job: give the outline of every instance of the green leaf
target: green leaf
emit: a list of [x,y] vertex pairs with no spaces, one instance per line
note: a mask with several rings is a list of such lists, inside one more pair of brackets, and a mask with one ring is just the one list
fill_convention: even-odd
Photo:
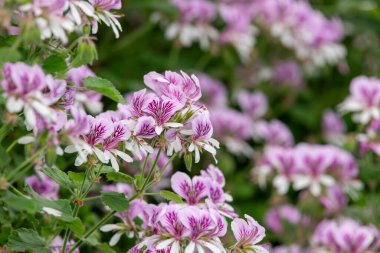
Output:
[[32,191],[32,196],[39,210],[44,211],[49,214],[51,214],[51,213],[47,212],[47,211],[46,207],[49,210],[53,209],[53,211],[58,211],[59,213],[58,215],[54,214],[52,214],[53,216],[60,220],[67,222],[73,222],[75,218],[72,215],[72,209],[70,203],[70,201],[65,199],[55,200],[55,201],[44,198],[40,196],[36,193]]
[[129,175],[119,172],[111,172],[107,174],[107,179],[110,181],[125,182],[131,184],[133,183],[134,179],[134,178]]
[[62,56],[55,54],[50,56],[43,62],[42,67],[43,68],[45,72],[50,73],[61,72],[66,70],[67,69],[67,65],[64,58]]
[[114,211],[121,212],[128,210],[129,206],[129,202],[128,200],[123,193],[109,192],[102,192],[101,194],[101,198],[104,204]]
[[60,185],[68,189],[70,189],[71,186],[73,186],[73,183],[69,176],[64,172],[59,169],[55,168],[42,168],[41,171]]
[[17,50],[12,48],[13,47],[2,47],[4,48],[0,48],[0,67],[1,67],[7,62],[15,62],[21,59],[21,55]]
[[37,211],[37,207],[34,202],[30,199],[25,198],[27,197],[22,197],[14,194],[10,192],[7,192],[5,197],[2,199],[7,206],[14,209],[18,211],[26,211],[30,213],[33,213]]
[[24,228],[22,228],[13,231],[10,236],[7,243],[8,247],[14,251],[21,252],[23,252],[27,250],[32,250],[33,252],[44,253],[51,253],[51,250],[47,248],[46,242],[45,242],[43,238],[41,238],[37,232],[33,230]]
[[159,192],[160,196],[161,196],[167,200],[172,201],[174,201],[178,203],[183,203],[183,201],[181,197],[175,193],[171,191],[163,190],[162,190]]
[[68,224],[69,228],[73,231],[75,235],[79,237],[83,235],[85,231],[85,228],[81,220],[80,220],[77,216],[72,222]]
[[190,172],[192,168],[192,166],[193,158],[191,153],[188,153],[184,155],[184,159],[186,167],[186,169]]
[[83,79],[84,87],[91,90],[98,92],[111,99],[119,103],[125,103],[125,100],[121,94],[114,86],[110,81],[97,77],[88,77]]
[[101,174],[107,174],[111,172],[114,172],[115,171],[113,167],[112,166],[102,165],[102,167],[100,173]]
[[85,173],[82,172],[78,172],[80,173],[70,171],[69,170],[68,175],[72,181],[73,181],[78,184],[81,184],[85,177]]

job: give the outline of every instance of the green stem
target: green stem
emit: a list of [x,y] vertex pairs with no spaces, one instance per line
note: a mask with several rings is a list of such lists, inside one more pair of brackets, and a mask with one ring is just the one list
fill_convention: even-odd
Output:
[[[177,155],[177,153],[174,153],[170,158],[163,168],[162,169],[160,173],[160,179],[162,176],[165,172],[170,163],[174,160]],[[152,183],[148,184],[147,189],[151,187],[154,183],[155,182],[150,182]]]
[[88,197],[83,199],[83,201],[89,201],[96,200],[101,198],[100,194],[99,196]]
[[[90,167],[86,169],[85,175],[83,179],[79,190],[77,194],[79,199],[82,199],[84,195],[83,193],[83,189],[85,184],[85,182],[91,169],[91,165]],[[62,248],[62,252],[66,252],[67,242],[71,234],[70,228],[66,226],[64,237],[64,242]],[[81,206],[77,203],[76,202],[74,208],[73,212],[73,216],[76,217],[78,214],[80,207]]]
[[81,238],[80,238],[68,252],[68,253],[72,253],[74,250],[82,245],[85,239],[86,239],[101,226],[107,222],[116,212],[117,211],[111,211],[101,220],[96,224]]
[[18,142],[18,139],[17,139],[11,143],[6,150],[7,153],[9,153]]
[[[82,198],[85,198],[92,188],[95,182],[95,180],[92,180],[89,186],[82,196]],[[100,165],[98,170],[95,175],[95,179],[97,179],[103,167],[103,163],[102,165]]]
[[153,174],[153,172],[157,163],[158,160],[161,152],[162,150],[162,148],[160,148],[157,153],[156,157],[150,171],[149,172],[149,173],[141,189],[142,192],[146,191],[145,190],[145,188],[149,182]]
[[16,188],[14,186],[10,184],[9,187],[11,190],[12,190],[18,195],[25,198],[28,198],[28,196],[27,196],[21,192]]

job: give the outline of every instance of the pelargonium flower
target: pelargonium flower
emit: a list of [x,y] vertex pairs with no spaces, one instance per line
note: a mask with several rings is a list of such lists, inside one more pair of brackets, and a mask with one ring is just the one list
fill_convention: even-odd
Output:
[[300,69],[296,62],[292,61],[284,61],[276,63],[276,64],[273,69],[272,74],[272,79],[275,84],[281,86],[288,86],[299,89],[303,86],[302,74]]
[[344,209],[347,205],[348,201],[346,196],[340,186],[335,185],[327,189],[327,195],[325,196],[320,197],[320,201],[328,213],[332,213],[337,212]]
[[194,75],[189,76],[185,73],[181,71],[181,75],[175,72],[170,71],[166,71],[163,75],[155,72],[150,72],[144,76],[144,81],[145,85],[151,89],[160,96],[164,95],[165,96],[171,99],[177,100],[180,104],[184,105],[188,102],[190,103],[198,101],[201,97],[201,91],[200,84],[198,78]]
[[208,211],[200,209],[196,207],[188,207],[179,213],[179,219],[189,232],[189,236],[190,242],[186,247],[185,252],[195,252],[195,248],[199,253],[199,251],[210,250],[213,252],[226,252],[219,238],[225,235],[227,230],[227,225],[225,220],[216,212]]
[[296,175],[293,176],[294,182],[294,188],[298,190],[306,188],[309,188],[311,193],[315,196],[319,196],[322,190],[322,186],[329,187],[335,184],[335,179],[331,176],[327,174],[327,170],[332,162],[333,156],[329,153],[327,149],[322,147],[305,144],[297,145],[296,155],[299,165],[299,169]]
[[126,148],[132,152],[134,156],[141,160],[143,155],[147,156],[146,155],[153,152],[153,148],[148,143],[145,139],[150,140],[157,135],[155,130],[156,124],[154,119],[150,116],[142,116],[135,122],[133,127],[130,127],[130,129],[134,129],[132,135],[131,141],[126,143]]
[[320,250],[324,252],[339,252],[356,253],[375,252],[379,250],[380,246],[378,243],[379,237],[379,231],[374,225],[365,226],[360,224],[354,220],[346,218],[347,219],[335,220],[323,220],[317,227],[311,240],[313,246],[316,250]]
[[94,17],[96,22],[92,22],[92,33],[96,33],[98,29],[98,22],[102,22],[106,24],[107,26],[111,27],[117,39],[118,38],[122,29],[121,25],[117,19],[120,15],[112,13],[111,10],[116,10],[121,9],[122,5],[122,4],[121,0],[89,0],[90,2],[93,6],[95,10],[95,13]]
[[127,126],[123,124],[120,122],[114,122],[113,125],[113,131],[111,135],[105,139],[103,140],[102,145],[104,149],[104,155],[106,160],[110,160],[113,168],[117,171],[119,171],[119,166],[116,157],[119,157],[126,162],[131,162],[133,161],[132,157],[125,153],[120,150],[120,146],[119,144],[126,141],[130,138],[131,134],[131,133]]
[[251,93],[247,91],[243,90],[238,93],[238,102],[240,106],[245,114],[250,116],[253,120],[256,120],[260,118],[265,115],[268,109],[268,105],[267,98],[264,93],[260,92],[255,92]]
[[205,150],[212,154],[215,160],[216,150],[215,148],[219,148],[219,142],[211,137],[213,133],[213,128],[211,122],[207,114],[202,113],[195,116],[191,123],[191,143],[188,149],[189,152],[195,152],[195,163],[198,163],[200,159],[200,150],[204,149]]
[[254,126],[254,137],[258,138],[259,139],[264,140],[267,145],[290,147],[292,146],[294,141],[292,133],[286,125],[280,121],[276,120],[273,120],[269,122],[263,121],[257,122]]
[[57,120],[56,115],[57,115],[51,107],[51,105],[58,101],[64,94],[63,90],[67,87],[65,82],[55,82],[50,75],[46,76],[43,72],[40,66],[36,65],[32,66],[27,65],[21,62],[17,63],[6,63],[3,68],[3,79],[1,83],[6,99],[6,106],[8,111],[12,113],[17,113],[23,111],[25,116],[25,123],[29,129],[33,129],[36,125],[37,118],[41,119],[48,124],[49,124]]
[[359,76],[353,79],[350,85],[350,95],[340,106],[340,110],[343,112],[354,112],[353,119],[355,121],[362,124],[367,124],[371,120],[375,120],[380,118],[380,80],[372,77]]
[[167,29],[165,34],[166,38],[171,40],[178,37],[179,40],[183,46],[191,46],[195,42],[199,42],[202,49],[206,49],[210,47],[210,43],[218,38],[218,32],[210,23],[216,18],[216,8],[215,4],[206,0],[171,0],[171,3],[178,9],[180,20],[172,23]]
[[265,237],[265,229],[255,220],[250,216],[246,214],[245,216],[246,220],[240,218],[236,218],[232,221],[231,226],[234,236],[237,242],[234,248],[239,252],[246,252],[257,253],[255,252],[264,253],[269,253],[263,246],[257,244]]
[[219,39],[221,43],[225,44],[229,43],[233,45],[236,49],[242,61],[246,62],[250,59],[250,54],[253,48],[256,41],[255,37],[258,32],[256,27],[252,23],[254,11],[254,7],[252,3],[236,2],[231,2],[229,3],[222,3],[219,7],[219,12],[221,17],[226,24],[226,28],[224,30],[220,35]]
[[33,0],[31,3],[20,6],[19,11],[20,11],[19,15],[24,16],[28,16],[30,12],[33,16],[35,25],[39,28],[40,32],[41,39],[47,39],[52,37],[57,38],[64,43],[68,43],[67,33],[74,31],[75,25],[73,21],[69,17],[64,14],[65,10],[68,5],[68,0],[55,0],[49,1]]
[[210,118],[213,125],[214,132],[215,138],[222,142],[222,144],[226,146],[228,150],[234,154],[239,155],[244,155],[250,157],[253,153],[253,149],[247,142],[251,139],[253,126],[251,120],[249,116],[238,111],[230,108],[223,108],[211,109],[210,114]]
[[265,149],[265,158],[269,166],[277,171],[277,174],[273,180],[273,184],[279,194],[283,194],[287,193],[291,184],[294,175],[298,170],[299,165],[296,158],[294,150],[286,148],[270,146]]
[[297,58],[308,65],[305,66],[310,69],[323,66],[326,64],[336,64],[344,58],[346,54],[346,49],[340,42],[343,37],[343,26],[341,21],[335,18],[330,20],[325,17],[322,13],[314,9],[308,2],[292,0],[287,1],[267,0],[269,1],[255,1],[253,7],[256,12],[256,16],[258,21],[263,27],[267,28],[274,37],[279,39],[284,46],[294,51]]
[[155,98],[147,105],[146,109],[146,113],[154,118],[156,124],[155,129],[155,130],[158,136],[162,133],[164,127],[172,127],[177,128],[182,126],[182,124],[181,123],[173,122],[169,122],[169,121],[172,117],[178,110],[182,109],[183,105],[172,100],[164,97],[162,98]]
[[198,176],[191,178],[186,174],[182,172],[176,172],[171,179],[171,184],[172,188],[176,193],[187,201],[187,203],[191,205],[198,204],[201,199],[207,196],[207,188],[206,181],[202,177]]

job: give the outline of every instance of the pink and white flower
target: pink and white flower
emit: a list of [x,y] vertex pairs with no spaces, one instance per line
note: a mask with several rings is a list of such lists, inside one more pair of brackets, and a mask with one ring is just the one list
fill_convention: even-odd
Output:
[[231,226],[234,236],[237,242],[234,248],[239,252],[262,253],[269,253],[263,246],[257,244],[265,237],[265,229],[259,224],[250,216],[246,214],[245,216],[246,220],[240,218],[236,218],[232,221]]

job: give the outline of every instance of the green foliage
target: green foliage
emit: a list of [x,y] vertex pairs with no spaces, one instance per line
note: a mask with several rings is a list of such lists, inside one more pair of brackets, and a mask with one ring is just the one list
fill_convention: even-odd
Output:
[[40,236],[36,231],[30,229],[22,228],[13,231],[8,240],[8,244],[7,244],[9,248],[15,251],[22,251],[31,250],[36,253],[51,253],[51,250],[47,248],[46,242]]
[[134,180],[134,178],[129,175],[119,172],[114,172],[114,171],[107,174],[107,179],[110,181],[123,182],[131,184],[133,184]]
[[161,196],[167,200],[172,201],[174,201],[178,203],[183,203],[183,201],[181,197],[177,194],[171,191],[166,190],[162,190],[159,192],[160,196]]
[[111,99],[119,103],[125,103],[125,99],[123,97],[110,81],[97,77],[88,77],[84,79],[83,78],[84,87],[91,90],[98,92]]
[[184,160],[186,168],[189,171],[191,171],[193,163],[193,157],[191,153],[188,153],[184,155]]
[[43,62],[42,66],[45,72],[49,73],[53,73],[60,72],[67,70],[67,65],[63,56],[55,54],[52,55],[51,55]]
[[55,168],[45,168],[40,171],[42,172],[52,179],[64,188],[69,189],[73,186],[73,182],[70,177],[69,175],[59,169]]
[[110,208],[112,210],[118,212],[122,212],[128,210],[129,206],[129,202],[128,200],[123,193],[111,192],[102,192],[101,194],[101,198],[104,204]]
[[11,47],[3,47],[1,48],[0,49],[0,67],[1,67],[7,62],[15,62],[21,59],[22,56],[21,55],[15,48]]

